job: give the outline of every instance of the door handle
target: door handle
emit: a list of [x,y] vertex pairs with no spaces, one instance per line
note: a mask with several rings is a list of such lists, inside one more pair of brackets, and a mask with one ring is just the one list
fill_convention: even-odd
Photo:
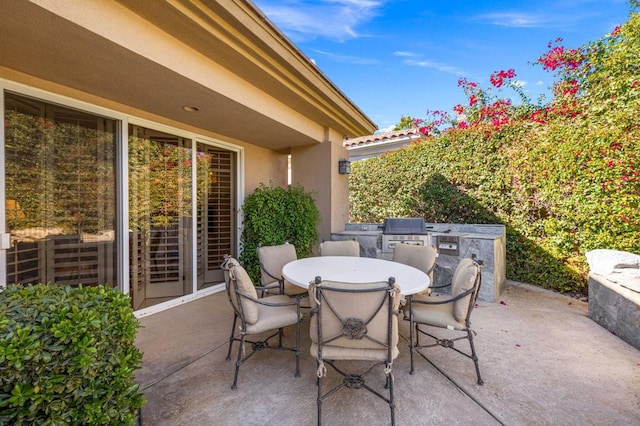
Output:
[[11,248],[11,234],[9,233],[1,233],[0,236],[0,250],[7,250]]

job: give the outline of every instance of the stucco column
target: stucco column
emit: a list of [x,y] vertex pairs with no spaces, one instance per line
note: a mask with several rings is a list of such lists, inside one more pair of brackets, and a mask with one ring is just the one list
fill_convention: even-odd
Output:
[[348,196],[348,175],[342,175],[338,173],[338,163],[340,159],[348,159],[348,152],[342,145],[342,136],[331,132],[327,132],[327,140],[319,144],[291,149],[291,176],[292,184],[301,184],[305,190],[313,193],[320,215],[320,223],[318,229],[320,240],[329,240],[331,232],[336,232],[344,230],[345,223],[349,221]]

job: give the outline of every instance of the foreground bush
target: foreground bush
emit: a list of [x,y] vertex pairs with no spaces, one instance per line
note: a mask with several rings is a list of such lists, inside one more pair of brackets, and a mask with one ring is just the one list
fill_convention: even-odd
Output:
[[118,290],[105,286],[76,288],[39,284],[34,286],[11,286],[0,294],[0,424],[14,425],[52,424],[134,425],[138,410],[145,402],[134,381],[134,371],[141,366],[142,354],[133,344],[139,325],[130,306],[129,298]]

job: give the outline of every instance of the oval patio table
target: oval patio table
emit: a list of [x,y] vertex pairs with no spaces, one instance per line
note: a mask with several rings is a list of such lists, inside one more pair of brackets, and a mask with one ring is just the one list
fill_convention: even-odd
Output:
[[345,256],[320,256],[300,259],[287,263],[282,270],[282,276],[291,283],[304,288],[308,288],[310,283],[314,281],[316,276],[320,276],[324,280],[354,283],[361,283],[387,281],[392,276],[401,290],[402,296],[409,296],[426,290],[430,284],[429,276],[420,270],[416,268],[397,262],[374,258]]

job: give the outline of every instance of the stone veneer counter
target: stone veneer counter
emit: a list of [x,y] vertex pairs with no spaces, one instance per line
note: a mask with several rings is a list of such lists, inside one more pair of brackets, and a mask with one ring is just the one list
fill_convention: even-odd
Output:
[[[426,223],[426,231],[434,238],[433,245],[437,244],[436,238],[440,236],[459,237],[459,251],[458,255],[439,254],[434,271],[434,285],[442,285],[450,283],[455,269],[460,261],[465,258],[475,257],[483,261],[482,278],[482,285],[478,296],[480,300],[491,302],[497,302],[506,284],[506,233],[504,225],[480,224],[472,224]],[[344,231],[332,233],[331,240],[346,240],[355,239],[361,244],[361,256],[381,258],[391,260],[393,253],[382,253],[382,225],[374,223],[348,223]]]
[[609,331],[631,345],[640,350],[640,293],[624,286],[619,280],[613,281],[606,276],[590,273],[588,285],[589,299],[588,314],[590,318]]

